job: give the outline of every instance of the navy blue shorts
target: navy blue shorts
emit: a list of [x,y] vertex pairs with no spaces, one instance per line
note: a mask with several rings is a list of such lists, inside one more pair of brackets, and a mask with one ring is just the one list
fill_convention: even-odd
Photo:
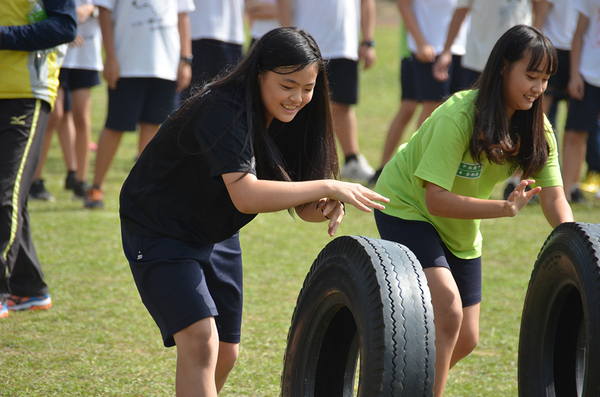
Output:
[[175,96],[176,82],[157,78],[119,78],[115,90],[108,88],[108,112],[105,126],[116,131],[136,131],[137,123],[141,122],[158,125],[163,123],[166,118],[176,107]]
[[332,101],[338,103],[352,105],[358,103],[358,62],[348,59],[340,58],[338,59],[331,59],[327,61],[326,66],[327,75]]
[[212,39],[200,39],[192,41],[192,52],[193,56],[192,67],[192,80],[190,84],[181,94],[181,99],[184,100],[200,89],[206,83],[216,77],[220,73],[229,69],[238,64],[243,56],[243,48],[241,44],[230,43]]
[[476,83],[478,79],[481,74],[482,73],[465,67],[461,67],[460,76],[461,86],[465,88],[462,89],[466,89],[471,87]]
[[100,84],[100,79],[99,72],[94,70],[63,68],[62,68],[61,67],[59,77],[60,87],[64,89],[64,111],[70,111],[72,108],[72,104],[71,91],[82,89],[90,88]]
[[401,100],[414,100],[418,101],[418,93],[416,83],[416,79],[414,73],[414,69],[412,65],[416,60],[412,57],[406,57],[401,60],[400,72],[401,94]]
[[379,210],[375,210],[375,218],[378,230],[382,239],[393,241],[404,245],[414,253],[423,268],[436,267],[445,267],[451,271],[460,293],[463,307],[467,307],[481,302],[482,296],[482,286],[481,257],[465,260],[453,255],[443,242],[434,226],[427,222],[406,220],[385,214]]
[[218,331],[220,341],[239,344],[241,335],[243,284],[241,249],[238,234],[222,242],[215,244],[200,245],[164,237],[149,237],[134,235],[122,227],[123,248],[131,269],[133,277],[143,302],[160,329],[165,347],[175,346],[174,334],[205,318],[214,317]]
[[545,96],[551,97],[557,101],[569,98],[567,87],[568,87],[570,66],[570,51],[557,49],[558,61],[558,66],[557,73],[550,76],[545,94]]
[[569,105],[565,130],[584,131],[591,135],[598,133],[598,117],[600,113],[600,87],[591,85],[585,82],[584,93],[584,99],[581,101],[571,98],[569,100]]
[[[441,82],[435,79],[433,76],[432,70],[434,63],[430,62],[424,63],[417,60],[413,53],[413,62],[411,62],[419,102],[426,101],[440,102],[449,96],[451,79]],[[453,64],[450,65],[449,74],[452,75]]]

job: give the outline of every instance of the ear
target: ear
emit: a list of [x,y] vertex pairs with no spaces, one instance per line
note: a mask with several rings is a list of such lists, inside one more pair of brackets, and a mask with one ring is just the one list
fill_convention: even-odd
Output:
[[508,65],[508,61],[507,63],[506,59],[503,59],[503,65],[502,63],[501,73],[500,73],[502,76],[505,71]]

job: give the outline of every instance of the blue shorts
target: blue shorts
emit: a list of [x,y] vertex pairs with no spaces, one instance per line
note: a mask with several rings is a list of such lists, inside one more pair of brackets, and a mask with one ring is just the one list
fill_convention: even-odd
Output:
[[412,56],[410,57],[406,57],[401,60],[400,72],[401,94],[401,100],[413,100],[418,101],[418,93],[416,83],[416,79],[414,73],[413,63],[416,62]]
[[241,247],[238,234],[220,243],[203,245],[181,241],[165,237],[150,237],[134,235],[122,227],[123,248],[131,269],[133,277],[143,302],[160,329],[165,347],[175,346],[174,334],[204,318],[215,317],[220,341],[239,344],[241,333],[243,286]]
[[95,70],[61,68],[59,76],[60,87],[64,89],[64,111],[69,112],[72,108],[71,91],[82,89],[88,89],[100,84],[99,72]]
[[552,98],[557,101],[570,98],[567,89],[569,80],[570,60],[570,51],[557,49],[558,61],[558,66],[557,73],[550,76],[546,90],[544,95]]
[[326,64],[327,76],[332,99],[333,102],[351,105],[358,103],[358,62],[348,59],[341,58],[328,60]]
[[108,89],[108,112],[105,126],[116,131],[136,131],[137,123],[141,122],[158,125],[163,123],[166,118],[176,107],[175,97],[176,82],[157,78],[119,78],[116,89]]
[[569,105],[565,130],[584,131],[591,135],[598,133],[598,117],[600,113],[600,87],[591,85],[585,82],[584,93],[584,99],[581,101],[571,98],[569,100]]
[[476,83],[478,79],[481,74],[482,73],[468,68],[462,67],[461,66],[460,79],[462,87],[465,87],[462,89],[466,89],[471,87]]
[[[434,63],[430,62],[424,63],[417,60],[413,53],[413,61],[411,64],[413,69],[412,73],[414,77],[417,96],[419,102],[426,101],[440,102],[449,96],[451,79],[442,82],[435,79],[433,76],[432,70]],[[451,64],[449,71],[450,76],[452,76],[453,64]]]
[[414,253],[423,268],[436,267],[445,267],[451,271],[460,293],[463,307],[467,307],[481,302],[482,296],[482,288],[481,257],[473,259],[461,259],[452,254],[441,239],[434,226],[427,222],[406,220],[385,214],[377,209],[374,214],[378,230],[382,239],[393,241],[404,245]]

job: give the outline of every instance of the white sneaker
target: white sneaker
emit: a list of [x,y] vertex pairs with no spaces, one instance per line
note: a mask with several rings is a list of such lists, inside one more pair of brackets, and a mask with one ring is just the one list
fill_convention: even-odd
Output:
[[342,178],[362,182],[368,182],[370,178],[372,178],[376,171],[369,165],[367,161],[362,154],[357,154],[356,160],[352,160],[344,164],[342,168]]

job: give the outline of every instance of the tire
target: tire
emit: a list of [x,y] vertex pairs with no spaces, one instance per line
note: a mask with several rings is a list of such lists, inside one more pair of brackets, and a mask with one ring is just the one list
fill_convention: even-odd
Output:
[[600,225],[579,223],[566,223],[557,227],[547,239],[539,254],[532,273],[524,305],[520,334],[518,359],[519,397],[600,397]]
[[[393,242],[358,236],[344,236],[334,240],[324,248],[313,263],[300,292],[289,332],[282,376],[282,396],[290,397],[395,396],[433,396],[435,349],[435,334],[431,299],[425,276],[414,254],[405,247]],[[356,372],[360,379],[355,382]]]

